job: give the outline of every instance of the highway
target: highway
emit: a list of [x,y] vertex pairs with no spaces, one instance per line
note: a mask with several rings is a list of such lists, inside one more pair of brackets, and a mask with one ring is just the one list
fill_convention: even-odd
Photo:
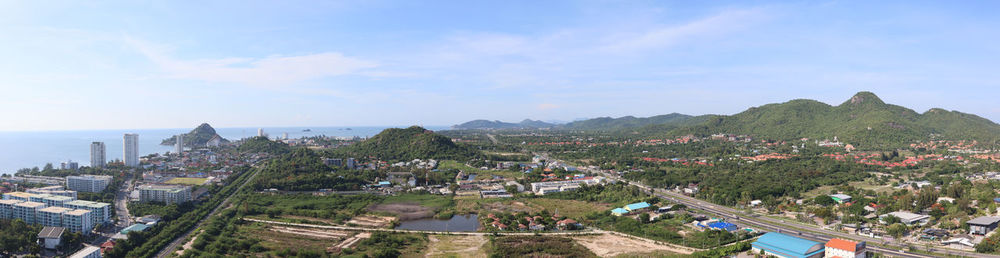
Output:
[[[715,204],[678,193],[662,189],[655,189],[639,183],[630,181],[617,176],[606,173],[600,170],[593,170],[585,168],[580,168],[586,172],[601,174],[609,178],[636,186],[660,198],[685,205],[690,208],[701,210],[722,218],[726,218],[728,222],[765,231],[783,233],[819,242],[826,242],[833,238],[837,238],[868,242],[867,248],[872,252],[895,257],[930,257],[951,256],[974,257],[1000,257],[1000,255],[985,254],[937,247],[930,251],[937,255],[929,255],[904,251],[905,246],[889,242],[884,244],[882,239],[877,239],[864,236],[829,230],[813,226],[803,225],[790,226],[788,222],[755,214],[748,216],[739,216],[745,212],[728,207]],[[876,243],[892,247],[888,248],[872,245]],[[547,154],[541,153],[546,160],[551,160]]]

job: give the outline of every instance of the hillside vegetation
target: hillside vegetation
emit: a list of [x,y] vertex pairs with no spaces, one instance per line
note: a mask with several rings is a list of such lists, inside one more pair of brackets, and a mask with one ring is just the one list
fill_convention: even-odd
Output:
[[[184,134],[184,147],[204,147],[208,141],[215,137],[219,137],[222,143],[227,143],[230,141],[223,138],[217,134],[216,130],[207,123],[203,123],[188,133]],[[161,143],[161,145],[174,145],[176,142],[176,136],[171,136],[170,138],[164,139]]]
[[477,151],[468,146],[454,143],[451,139],[418,126],[413,126],[405,129],[395,128],[387,129],[365,141],[335,150],[339,154],[352,157],[373,157],[383,160],[394,160],[392,161],[419,159],[443,159],[466,160],[482,155]]
[[[890,147],[934,137],[941,139],[969,139],[992,144],[1000,135],[1000,126],[986,119],[974,115],[940,109],[932,109],[922,114],[907,108],[885,103],[871,92],[860,92],[836,107],[818,101],[801,99],[778,104],[772,104],[751,108],[743,112],[730,116],[713,116],[706,119],[702,124],[671,129],[668,134],[673,135],[683,135],[687,134],[706,135],[718,133],[745,134],[772,139],[792,140],[801,138],[824,139],[833,139],[834,136],[863,148]],[[658,132],[645,127],[647,132]]]

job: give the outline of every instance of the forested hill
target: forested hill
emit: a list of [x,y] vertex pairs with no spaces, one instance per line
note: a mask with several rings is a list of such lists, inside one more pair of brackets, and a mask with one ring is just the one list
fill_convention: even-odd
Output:
[[395,128],[387,129],[376,135],[364,141],[336,150],[339,154],[355,157],[362,157],[373,156],[379,159],[384,160],[441,159],[467,160],[480,155],[478,151],[465,145],[455,143],[449,138],[417,126],[413,126],[405,129]]
[[[184,135],[184,139],[183,137],[185,147],[204,147],[206,143],[210,140],[215,137],[219,137],[223,143],[229,142],[228,140],[223,138],[217,134],[214,128],[207,123],[203,123],[188,133]],[[172,136],[172,137],[165,139],[161,142],[161,145],[174,145],[176,142],[176,136]]]
[[860,147],[888,147],[911,143],[915,141],[931,139],[932,134],[936,139],[975,140],[990,144],[1000,138],[1000,125],[975,115],[935,108],[921,114],[907,108],[885,103],[871,92],[860,92],[836,107],[814,100],[798,99],[783,103],[755,107],[731,116],[712,116],[700,125],[671,129],[668,134],[675,135],[695,134],[706,135],[718,133],[747,134],[765,138],[790,140],[802,138],[821,139],[831,139],[835,136],[842,140]]
[[557,125],[537,120],[526,119],[518,123],[510,123],[497,120],[493,121],[485,120],[475,120],[452,126],[452,129],[458,130],[471,129],[530,129],[549,128]]
[[673,127],[687,125],[694,125],[705,121],[711,116],[693,116],[676,113],[642,118],[632,116],[628,116],[617,118],[606,117],[596,118],[573,122],[560,126],[559,129],[582,130],[616,130],[634,128],[638,128],[644,126],[656,125],[662,127]]

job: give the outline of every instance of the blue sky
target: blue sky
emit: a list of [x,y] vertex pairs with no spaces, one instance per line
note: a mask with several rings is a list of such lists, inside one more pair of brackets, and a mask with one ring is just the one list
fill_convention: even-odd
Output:
[[563,120],[604,116],[648,116],[676,112],[690,114],[733,114],[754,106],[804,97],[838,105],[859,90],[873,91],[886,101],[923,112],[933,107],[964,111],[1000,122],[1000,72],[996,71],[1000,53],[1000,21],[993,12],[999,3],[962,1],[958,6],[943,2],[887,1],[778,2],[754,1],[375,1],[0,1],[0,131],[166,128],[192,127],[204,121],[219,127],[402,125],[450,125],[479,118],[518,121],[522,119]]

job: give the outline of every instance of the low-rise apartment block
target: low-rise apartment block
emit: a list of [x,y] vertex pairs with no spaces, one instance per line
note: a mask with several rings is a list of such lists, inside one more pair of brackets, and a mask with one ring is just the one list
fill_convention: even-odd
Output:
[[100,192],[104,191],[111,182],[112,178],[111,176],[93,175],[83,175],[79,176],[70,176],[66,177],[66,185],[68,189],[81,192]]
[[191,186],[169,185],[144,185],[139,187],[140,199],[141,202],[160,202],[169,204],[174,203],[183,203],[191,200]]

